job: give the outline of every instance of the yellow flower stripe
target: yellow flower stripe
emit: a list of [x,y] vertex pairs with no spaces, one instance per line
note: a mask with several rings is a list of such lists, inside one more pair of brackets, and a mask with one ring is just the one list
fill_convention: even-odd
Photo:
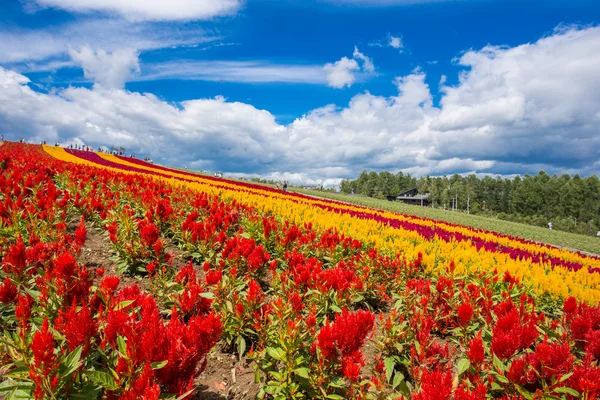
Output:
[[[176,173],[172,173],[173,179],[150,175],[154,179],[174,185],[178,187],[183,186],[202,192],[241,202],[294,223],[312,222],[316,230],[337,229],[349,236],[375,246],[384,252],[401,255],[412,261],[421,252],[424,264],[428,270],[434,273],[445,269],[453,259],[456,265],[454,275],[462,275],[470,271],[496,271],[501,274],[507,271],[532,287],[533,291],[539,295],[549,295],[561,298],[571,295],[591,303],[597,303],[600,298],[600,274],[590,274],[585,268],[576,272],[561,268],[552,269],[547,263],[534,263],[529,260],[513,260],[506,254],[476,250],[470,242],[446,242],[436,239],[430,241],[423,238],[416,232],[393,228],[373,220],[355,218],[348,214],[340,214],[312,206],[319,201],[296,202],[288,201],[289,197],[268,191],[250,190],[225,181],[218,183],[225,188],[216,187],[214,182],[200,177],[182,176],[195,182],[185,182],[176,179]],[[44,150],[57,159],[132,174],[136,173],[94,164],[72,155],[60,148],[44,146]],[[125,165],[123,160],[116,158],[104,158]],[[155,171],[167,175],[167,171],[157,170]],[[348,209],[362,210],[349,205]],[[142,167],[131,163],[136,168]]]
[[[600,268],[600,259],[588,258],[579,253],[540,244],[526,243],[514,238],[499,236],[491,232],[485,233],[469,227],[450,224],[442,221],[432,221],[417,217],[378,210],[369,209],[371,213],[378,215],[385,218],[408,222],[429,227],[438,227],[450,232],[455,232],[467,236],[477,237],[490,242],[494,242],[506,247],[525,250],[535,254],[546,254],[552,257],[571,262],[578,263],[591,268]],[[214,185],[214,181],[204,178],[200,175],[193,176],[181,173],[149,167],[126,161],[110,154],[98,153],[99,156],[109,161],[116,163],[180,178],[202,182]],[[255,193],[282,199],[301,201],[311,204],[331,206],[331,202],[314,198],[300,198],[281,192],[262,190],[258,188],[250,189],[245,187],[244,190],[249,190]],[[345,204],[335,204],[336,208],[359,212],[364,212],[366,208]],[[233,182],[224,180],[218,184],[239,191],[240,186]]]

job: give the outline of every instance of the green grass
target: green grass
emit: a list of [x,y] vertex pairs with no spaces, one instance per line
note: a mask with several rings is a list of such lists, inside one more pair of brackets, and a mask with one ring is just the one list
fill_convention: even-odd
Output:
[[564,232],[523,224],[485,217],[477,216],[428,207],[413,206],[398,202],[393,202],[360,196],[352,196],[336,193],[290,188],[290,190],[300,193],[359,205],[377,209],[443,221],[505,234],[552,245],[596,254],[600,254],[600,238]]

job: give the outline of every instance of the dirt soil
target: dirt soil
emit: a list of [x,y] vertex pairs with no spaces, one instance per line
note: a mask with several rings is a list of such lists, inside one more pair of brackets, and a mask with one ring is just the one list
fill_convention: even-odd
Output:
[[255,399],[260,389],[260,385],[254,382],[254,366],[243,359],[240,363],[237,360],[237,356],[220,352],[217,347],[216,351],[208,357],[208,361],[206,369],[196,380],[198,391],[195,397],[196,400]]

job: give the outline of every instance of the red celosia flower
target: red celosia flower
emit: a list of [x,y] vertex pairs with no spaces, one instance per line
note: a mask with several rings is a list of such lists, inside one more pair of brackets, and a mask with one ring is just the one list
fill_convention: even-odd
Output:
[[19,295],[16,308],[15,309],[15,314],[17,318],[23,326],[27,325],[31,315],[34,300],[28,293],[24,295]]
[[247,295],[247,301],[251,303],[257,302],[261,301],[261,300],[263,296],[263,292],[260,286],[256,280],[251,280],[249,284]]
[[361,368],[364,364],[364,362],[360,353],[357,352],[350,356],[343,357],[342,362],[342,370],[343,374],[349,381],[354,382],[358,380]]
[[581,398],[588,399],[596,399],[600,398],[600,368],[598,365],[594,365],[594,361],[592,356],[588,354],[585,356],[583,364],[578,366],[574,367],[572,376],[567,380],[567,386],[572,388],[579,392]]
[[485,360],[485,352],[481,335],[481,331],[477,336],[471,340],[469,344],[469,348],[466,353],[470,361],[473,365],[477,365],[481,363]]
[[120,282],[120,281],[119,277],[115,276],[105,276],[101,282],[101,290],[103,291],[106,296],[112,296],[112,295],[116,290]]
[[[536,326],[537,320],[534,314],[526,314],[522,316],[516,308],[507,306],[502,306],[495,309],[497,313],[501,310],[499,315],[502,315],[498,320],[493,330],[492,347],[492,352],[497,355],[500,359],[509,359],[516,351],[530,347],[536,338],[540,336]],[[506,309],[511,309],[507,313]],[[502,304],[508,304],[506,301]]]
[[8,250],[4,256],[3,261],[3,270],[7,273],[11,273],[18,276],[22,273],[27,265],[26,248],[21,237],[19,236],[16,243],[8,248]]
[[473,308],[470,303],[462,303],[458,308],[458,316],[460,321],[460,325],[463,326],[467,326],[470,322],[472,318],[473,314]]
[[146,362],[142,371],[129,390],[123,393],[120,398],[126,400],[158,400],[160,397],[160,385],[155,380],[153,370],[149,362]]
[[147,263],[146,270],[149,276],[153,276],[155,272],[157,267],[157,263],[155,261],[148,264]]
[[236,311],[239,317],[240,316],[244,314],[244,305],[241,303],[237,303],[235,307]]
[[69,252],[65,252],[54,261],[54,273],[56,277],[64,280],[68,280],[72,278],[74,274],[77,269],[77,263],[75,258]]
[[90,311],[85,302],[83,304],[81,310],[77,311],[77,307],[74,301],[71,307],[67,312],[60,310],[57,318],[55,322],[56,329],[64,335],[67,340],[67,344],[70,351],[72,351],[79,346],[83,344],[82,353],[85,355],[88,351],[91,339],[97,333],[97,326],[96,322],[93,318]]
[[412,400],[450,400],[452,393],[452,376],[450,370],[446,370],[444,374],[441,367],[438,367],[435,371],[431,372],[425,369],[422,374],[421,379],[421,390],[412,396]]
[[577,300],[572,296],[565,299],[563,307],[563,311],[567,314],[574,314],[577,310]]
[[355,313],[351,313],[345,308],[342,313],[338,315],[332,324],[327,324],[321,329],[317,338],[317,346],[320,350],[324,358],[334,362],[338,356],[347,361],[351,358],[352,362],[347,366],[347,370],[343,372],[353,376],[357,364],[361,366],[364,364],[360,350],[366,339],[368,334],[372,331],[374,324],[374,317],[372,313],[361,310]]
[[554,377],[558,378],[567,373],[571,372],[573,365],[574,357],[570,351],[570,347],[568,343],[562,344],[549,344],[546,339],[538,345],[534,353],[530,354],[528,358],[528,362],[531,366],[531,370],[528,374],[528,381],[531,383],[541,380],[549,381]]
[[205,280],[208,285],[215,285],[219,284],[222,278],[222,271],[220,271],[212,270],[207,273],[206,276]]
[[157,241],[159,239],[160,233],[158,229],[155,225],[150,222],[144,220],[139,223],[140,234],[142,241],[145,245],[150,247],[154,245]]
[[1,285],[0,283],[0,302],[7,304],[12,303],[16,298],[18,294],[18,290],[17,288],[8,277],[7,277]]
[[87,235],[87,231],[84,220],[84,218],[82,215],[80,223],[78,227],[75,232],[74,239],[75,244],[80,247],[83,247],[86,241]]
[[201,314],[207,314],[210,310],[212,304],[212,300],[204,297],[202,297],[202,288],[198,284],[194,283],[187,286],[178,298],[181,309],[185,315],[194,314],[194,315]]
[[468,389],[461,387],[457,389],[454,395],[454,400],[486,400],[487,389],[485,385],[479,383],[473,391],[469,391]]
[[304,307],[303,300],[301,296],[296,292],[293,292],[291,296],[290,297],[290,301],[292,305],[292,309],[297,313],[301,312]]
[[514,360],[511,364],[508,372],[506,376],[511,382],[523,385],[526,383],[526,377],[525,375],[528,365],[526,357],[522,357]]
[[600,361],[600,330],[595,330],[587,333],[585,337],[586,342],[584,346],[587,353],[593,356],[596,360]]
[[31,347],[33,354],[35,367],[44,373],[49,373],[53,366],[55,360],[54,347],[54,339],[52,333],[49,332],[48,319],[46,318],[43,323],[41,329],[34,334]]

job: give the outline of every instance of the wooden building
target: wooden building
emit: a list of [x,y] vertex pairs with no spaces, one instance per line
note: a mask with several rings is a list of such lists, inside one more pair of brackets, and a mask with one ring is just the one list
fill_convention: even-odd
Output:
[[423,194],[419,194],[417,188],[414,188],[403,192],[396,196],[396,201],[400,201],[406,204],[424,206],[430,206],[430,199],[429,201],[430,193]]

